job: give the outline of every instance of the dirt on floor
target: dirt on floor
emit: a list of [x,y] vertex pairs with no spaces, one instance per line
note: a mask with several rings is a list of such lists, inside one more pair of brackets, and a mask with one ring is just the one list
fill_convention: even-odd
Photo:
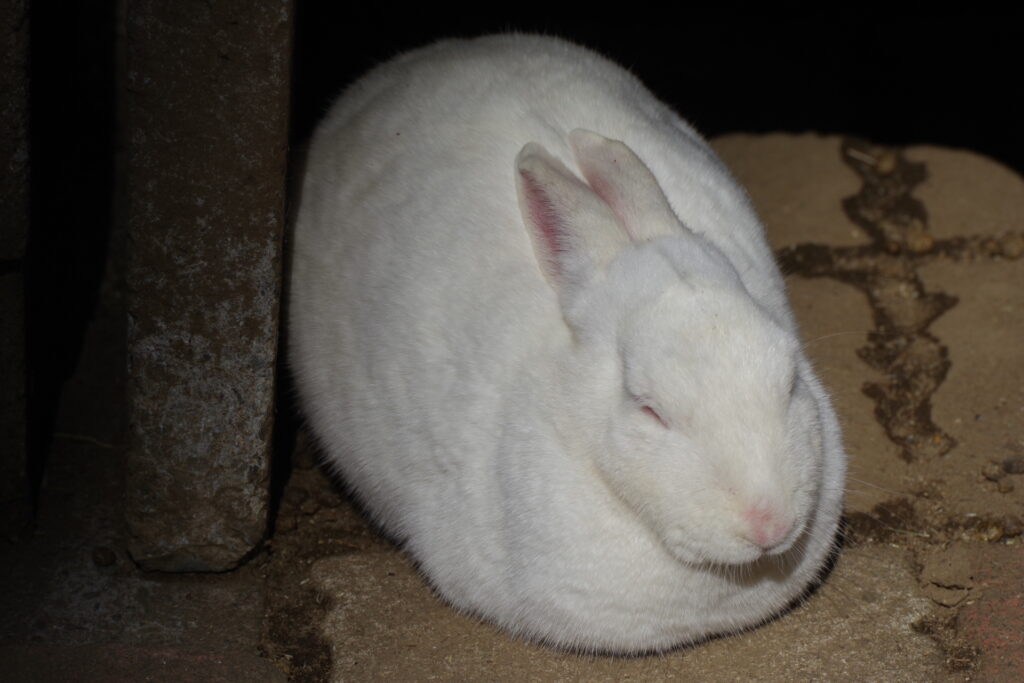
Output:
[[889,149],[854,140],[808,136],[729,136],[716,141],[717,149],[749,191],[767,225],[789,285],[810,355],[832,393],[844,426],[850,461],[844,549],[828,580],[802,604],[764,628],[656,656],[629,658],[582,656],[517,641],[489,625],[454,612],[433,595],[406,557],[367,525],[348,497],[315,466],[315,456],[302,437],[266,562],[267,605],[262,651],[295,681],[387,679],[660,680],[1011,680],[1024,674],[1024,542],[1024,249],[1024,182],[992,162],[964,152],[929,148]]

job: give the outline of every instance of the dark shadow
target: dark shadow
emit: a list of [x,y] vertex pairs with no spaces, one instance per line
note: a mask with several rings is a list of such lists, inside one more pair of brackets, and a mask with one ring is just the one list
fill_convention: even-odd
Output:
[[888,145],[932,144],[969,149],[997,159],[1024,174],[1024,107],[1016,96],[1015,71],[1024,37],[1024,22],[1007,17],[1001,21],[954,18],[885,18],[854,12],[840,18],[814,17],[691,18],[685,22],[588,20],[548,13],[509,19],[509,15],[424,13],[413,20],[395,23],[393,16],[340,3],[304,3],[297,8],[292,140],[304,140],[342,88],[368,69],[405,50],[444,38],[514,30],[558,35],[590,47],[624,65],[707,137],[733,132],[808,132],[857,135]]
[[86,329],[96,310],[114,222],[116,91],[116,2],[98,3],[71,3],[45,11],[37,3],[30,17],[30,223],[26,257],[27,433],[28,465],[33,504],[37,506],[62,387],[76,367]]

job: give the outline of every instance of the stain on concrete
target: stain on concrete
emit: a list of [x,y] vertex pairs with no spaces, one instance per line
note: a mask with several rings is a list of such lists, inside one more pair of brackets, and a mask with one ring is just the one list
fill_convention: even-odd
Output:
[[928,292],[917,273],[919,266],[938,258],[958,261],[985,258],[1019,259],[1024,252],[1024,235],[1011,232],[999,237],[983,236],[936,239],[929,233],[927,208],[911,194],[928,176],[926,164],[909,161],[899,148],[886,148],[848,137],[841,145],[841,160],[858,174],[862,182],[860,191],[842,202],[846,215],[871,238],[868,245],[840,247],[807,243],[781,249],[777,254],[783,271],[809,277],[830,277],[852,285],[866,295],[872,311],[875,328],[869,335],[869,344],[858,350],[859,357],[886,377],[883,381],[865,383],[862,391],[876,402],[875,414],[889,438],[901,448],[901,457],[908,462],[945,455],[956,446],[956,440],[933,421],[931,398],[948,374],[951,363],[947,347],[928,330],[932,322],[958,303],[957,298],[943,292]]
[[903,497],[875,505],[870,513],[854,512],[845,516],[845,536],[844,540],[847,545],[856,545],[868,543],[883,543],[892,542],[897,536],[928,536],[924,530],[926,526],[918,516],[911,502]]
[[958,616],[955,611],[944,615],[924,617],[913,623],[912,628],[914,632],[929,637],[938,647],[943,655],[946,669],[951,672],[958,672],[969,671],[975,668],[981,653],[980,649],[966,641],[959,633],[957,627]]

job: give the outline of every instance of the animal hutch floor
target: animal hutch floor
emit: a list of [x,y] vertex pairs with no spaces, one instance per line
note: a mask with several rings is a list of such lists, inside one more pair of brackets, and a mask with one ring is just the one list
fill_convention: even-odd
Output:
[[845,431],[850,463],[844,548],[826,582],[792,611],[756,630],[649,657],[617,658],[564,653],[512,639],[489,625],[453,612],[433,595],[402,554],[370,529],[343,494],[320,472],[301,435],[273,534],[262,551],[238,571],[215,575],[166,575],[141,573],[126,555],[118,504],[122,476],[119,440],[89,381],[108,366],[103,315],[97,317],[79,372],[65,393],[35,536],[3,546],[4,597],[0,600],[0,654],[6,681],[571,680],[1023,680],[1024,676],[1024,349],[1024,181],[1002,166],[967,152],[933,148],[889,149],[832,137],[768,135],[720,137],[714,145],[752,195],[784,269],[810,355],[834,397]]

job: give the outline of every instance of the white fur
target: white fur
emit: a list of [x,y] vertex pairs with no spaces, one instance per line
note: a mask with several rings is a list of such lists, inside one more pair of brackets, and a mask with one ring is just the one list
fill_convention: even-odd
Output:
[[611,652],[655,651],[764,622],[798,597],[817,576],[832,546],[841,507],[845,462],[835,415],[801,348],[781,277],[747,197],[703,140],[627,72],[588,50],[549,37],[506,35],[437,44],[399,56],[354,84],[336,104],[312,140],[295,233],[290,305],[290,352],[304,410],[329,459],[380,524],[403,544],[436,589],[456,607],[483,616],[520,635],[565,647]]

